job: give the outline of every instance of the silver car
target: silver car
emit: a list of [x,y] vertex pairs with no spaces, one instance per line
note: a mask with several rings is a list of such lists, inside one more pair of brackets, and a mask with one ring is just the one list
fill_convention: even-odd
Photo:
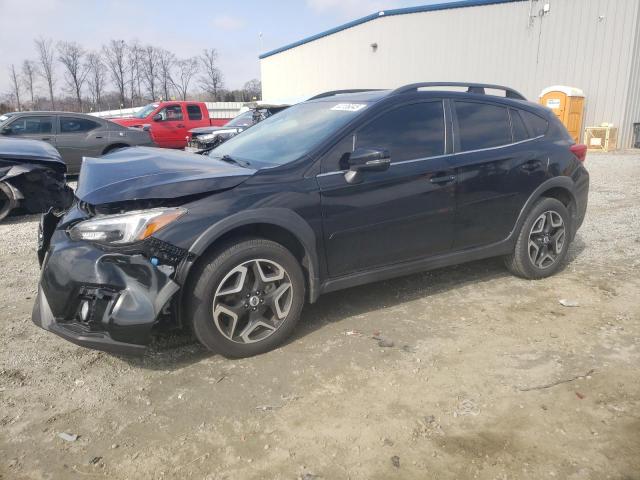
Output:
[[123,127],[107,120],[84,114],[65,112],[21,112],[13,114],[0,124],[0,135],[11,137],[41,140],[49,143],[57,149],[67,166],[67,173],[73,175],[79,172],[83,157],[98,157],[116,149],[131,146],[155,146],[148,132],[138,129]]

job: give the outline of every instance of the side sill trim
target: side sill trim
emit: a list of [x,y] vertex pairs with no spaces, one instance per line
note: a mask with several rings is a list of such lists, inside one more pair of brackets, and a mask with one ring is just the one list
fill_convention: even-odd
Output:
[[335,278],[328,279],[322,286],[321,293],[327,293],[333,291],[369,283],[412,274],[466,262],[508,254],[513,249],[513,241],[510,237],[502,241],[489,245],[455,252],[451,252],[436,256],[418,259],[398,264],[380,267],[371,270],[358,272]]

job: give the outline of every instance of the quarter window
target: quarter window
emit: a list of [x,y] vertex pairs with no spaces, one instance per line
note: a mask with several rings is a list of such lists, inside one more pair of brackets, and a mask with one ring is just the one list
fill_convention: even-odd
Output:
[[202,112],[200,106],[196,105],[187,105],[187,111],[189,120],[201,120],[202,118]]
[[412,104],[397,108],[383,114],[365,126],[356,133],[356,147],[371,147],[385,149],[389,151],[392,161],[396,162],[405,160],[422,158],[444,154],[445,144],[444,112],[442,101]]
[[50,134],[53,130],[53,117],[45,116],[40,117],[36,116],[26,116],[15,120],[8,125],[11,135],[45,134]]
[[540,136],[546,134],[548,127],[548,121],[535,114],[522,110],[520,111],[523,116],[524,121],[526,122],[533,137]]
[[510,109],[511,120],[513,136],[514,141],[517,142],[525,140],[530,138],[525,125],[520,114],[517,110]]
[[100,126],[97,122],[87,119],[75,117],[60,117],[60,133],[80,133],[87,132],[96,128]]
[[495,147],[512,143],[511,131],[507,109],[496,105],[472,102],[455,102],[455,107],[459,130],[460,143],[462,151],[469,151]]

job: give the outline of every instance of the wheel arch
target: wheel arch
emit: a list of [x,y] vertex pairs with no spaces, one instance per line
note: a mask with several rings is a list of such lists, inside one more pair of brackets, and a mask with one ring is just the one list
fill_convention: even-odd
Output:
[[193,244],[189,251],[196,256],[194,260],[182,266],[178,274],[178,280],[183,285],[190,280],[190,274],[201,259],[216,250],[221,249],[240,238],[257,237],[268,239],[279,243],[289,250],[301,264],[307,285],[307,300],[312,303],[319,297],[319,275],[318,258],[316,246],[316,236],[309,224],[293,211],[280,208],[269,208],[245,211],[225,218],[209,227]]
[[130,145],[125,143],[119,142],[117,142],[109,145],[103,149],[102,154],[103,155],[105,155],[116,149],[121,148],[126,148],[130,146]]
[[[577,212],[575,191],[575,185],[572,179],[566,176],[559,176],[547,180],[537,187],[527,200],[521,210],[515,225],[509,237],[511,239],[515,239],[521,227],[534,204],[541,198],[555,198],[565,205],[569,211],[572,219],[575,223]],[[575,228],[572,228],[572,238],[575,234]]]

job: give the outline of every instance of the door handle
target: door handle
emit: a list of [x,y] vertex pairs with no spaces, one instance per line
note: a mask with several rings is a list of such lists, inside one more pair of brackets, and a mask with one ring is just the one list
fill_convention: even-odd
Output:
[[51,137],[42,137],[41,140],[46,141],[51,140]]
[[94,138],[98,139],[102,139],[104,137],[102,136],[97,136]]
[[180,128],[185,128],[185,125],[183,124],[177,124],[177,127]]
[[428,180],[432,183],[435,184],[444,184],[452,182],[456,180],[456,175],[443,175],[445,176],[440,176],[432,177]]
[[541,162],[538,160],[530,160],[526,162],[519,168],[527,172],[531,172],[541,167]]

